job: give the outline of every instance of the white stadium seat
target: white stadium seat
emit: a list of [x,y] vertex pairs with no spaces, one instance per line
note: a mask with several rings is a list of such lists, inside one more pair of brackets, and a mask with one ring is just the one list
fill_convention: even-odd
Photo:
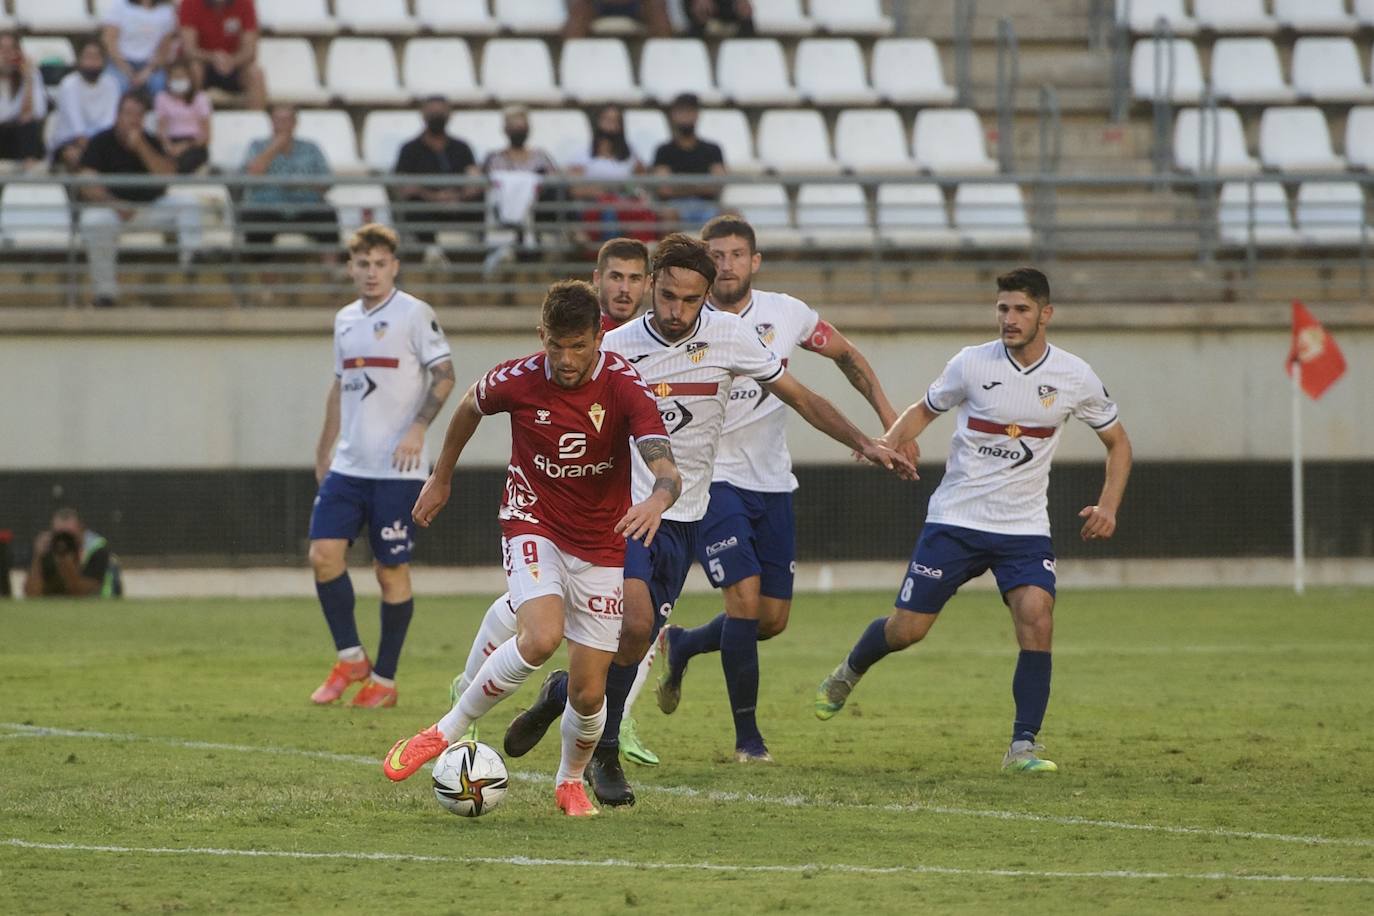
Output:
[[907,146],[906,131],[898,113],[891,109],[853,109],[841,111],[836,121],[834,135],[835,157],[844,168],[863,174],[884,173],[910,173],[916,170],[916,165]]
[[1156,29],[1156,22],[1161,18],[1165,19],[1176,36],[1193,36],[1197,30],[1197,21],[1185,13],[1183,0],[1116,0],[1117,21],[1128,25],[1131,31],[1137,34],[1153,34]]
[[503,119],[501,112],[492,110],[460,110],[451,115],[448,126],[448,133],[463,140],[469,144],[479,165],[492,153],[507,147],[508,141],[505,135]]
[[59,64],[63,66],[76,66],[76,53],[72,43],[68,38],[57,36],[25,36],[20,39],[21,51],[39,66],[46,64]]
[[862,188],[859,184],[804,184],[799,188],[796,210],[798,227],[808,244],[830,248],[865,248],[873,245],[874,233],[869,223],[868,205]]
[[[1178,103],[1198,103],[1202,98],[1205,86],[1197,48],[1191,39],[1176,39],[1162,44],[1153,39],[1143,39],[1135,42],[1131,58],[1131,75],[1132,97],[1138,100],[1154,100],[1157,91],[1162,98]],[[1159,69],[1157,83],[1157,65]]]
[[996,173],[998,164],[987,155],[983,129],[977,113],[968,109],[925,109],[918,113],[913,129],[913,153],[918,167],[936,174],[964,175]]
[[352,120],[347,112],[339,110],[305,110],[298,113],[297,137],[312,141],[320,147],[334,174],[358,174],[366,171],[366,166],[359,157],[357,139]]
[[1257,173],[1260,169],[1259,162],[1249,155],[1243,128],[1238,113],[1232,108],[1217,108],[1215,119],[1195,108],[1181,110],[1176,118],[1173,141],[1174,162],[1177,169],[1194,173],[1210,172],[1215,164],[1216,173],[1224,175],[1247,175]]
[[906,248],[944,248],[958,246],[959,234],[950,227],[943,193],[937,184],[906,184],[884,183],[877,188],[877,226],[880,240],[885,244]]
[[535,38],[497,38],[487,42],[483,50],[481,65],[481,81],[483,89],[501,103],[561,104],[565,96],[556,87],[548,45],[544,40]]
[[850,38],[802,39],[796,50],[795,64],[796,84],[803,97],[812,105],[872,105],[878,101],[878,94],[869,84],[865,70],[864,57],[857,41]]
[[1361,106],[1350,109],[1347,116],[1344,152],[1351,167],[1374,171],[1374,106]]
[[211,140],[209,150],[209,160],[212,167],[223,172],[240,172],[245,163],[247,150],[253,140],[268,138],[271,134],[271,123],[268,114],[263,111],[214,111],[211,121]]
[[1218,206],[1218,229],[1220,241],[1225,245],[1245,247],[1253,243],[1259,246],[1285,246],[1299,244],[1302,240],[1292,222],[1287,197],[1281,183],[1267,181],[1250,183],[1242,182],[1228,182],[1223,185]]
[[326,198],[337,212],[341,243],[364,224],[372,222],[391,223],[390,200],[385,187],[378,185],[358,185],[351,184],[333,186],[326,193]]
[[391,35],[411,35],[419,31],[419,23],[410,14],[407,0],[334,0],[335,15],[340,26],[360,35],[386,34]]
[[59,184],[26,184],[6,183],[0,193],[0,242],[6,247],[33,249],[65,249],[71,245],[72,212],[66,188]]
[[666,116],[662,110],[656,108],[650,109],[627,109],[624,114],[624,128],[627,142],[636,158],[647,167],[652,165],[658,147],[670,138],[670,127]]
[[13,0],[14,18],[20,27],[35,32],[76,33],[93,31],[97,24],[88,7],[85,0]]
[[831,156],[829,134],[821,114],[813,110],[768,110],[761,115],[758,130],[758,147],[759,157],[767,168],[782,173],[833,173],[839,171],[839,166]]
[[468,43],[462,38],[414,38],[406,43],[402,58],[402,75],[404,86],[412,96],[421,99],[439,94],[455,105],[481,105],[489,101],[490,95],[477,86],[474,67]]
[[718,104],[721,100],[720,93],[716,90],[706,46],[702,41],[692,38],[652,38],[645,41],[641,52],[639,73],[641,86],[654,100],[666,105],[676,96],[685,92],[696,93],[704,105]]
[[956,99],[956,91],[945,82],[937,47],[932,40],[921,38],[886,38],[875,42],[872,58],[872,80],[874,88],[884,100],[891,104],[950,104]]
[[756,155],[754,137],[747,118],[742,111],[735,109],[706,109],[701,111],[697,127],[697,136],[715,143],[721,147],[726,166],[729,171],[748,174],[760,172],[763,167]]
[[753,14],[753,22],[757,33],[763,35],[810,35],[816,31],[816,22],[803,13],[801,0],[752,0]]
[[1346,162],[1334,154],[1326,118],[1319,107],[1267,107],[1261,118],[1259,136],[1259,151],[1261,163],[1267,168],[1296,173],[1323,172],[1342,172],[1346,170]]
[[1020,186],[1009,183],[992,184],[962,184],[956,190],[954,202],[954,221],[961,238],[977,247],[996,248],[1028,248],[1032,241],[1032,233],[1027,218]]
[[331,35],[339,31],[339,23],[330,13],[325,0],[270,0],[255,5],[260,26],[264,31],[276,34]]
[[729,184],[723,189],[721,204],[726,211],[738,213],[746,219],[755,230],[761,246],[785,248],[796,247],[801,244],[802,236],[793,226],[790,203],[785,188],[779,184]]
[[1303,33],[1332,33],[1351,34],[1358,30],[1358,20],[1347,12],[1345,0],[1274,0],[1275,15],[1281,26]]
[[401,88],[395,53],[390,42],[383,38],[334,38],[326,55],[325,80],[327,91],[351,105],[394,105],[409,101],[411,95]]
[[721,43],[717,58],[717,84],[721,92],[736,105],[761,106],[794,105],[801,101],[800,93],[792,86],[788,78],[786,63],[780,43],[776,39],[766,38],[728,39]]
[[502,27],[518,33],[527,34],[555,34],[561,31],[567,19],[566,0],[494,0],[494,10],[495,18]]
[[1354,0],[1354,8],[1355,14],[1360,24],[1367,28],[1374,28],[1374,0]]
[[490,35],[499,31],[500,26],[490,13],[487,0],[416,0],[415,8],[416,18],[422,27],[439,34],[459,34]]
[[592,132],[588,117],[583,111],[575,109],[559,110],[532,110],[529,115],[530,132],[529,145],[546,150],[561,167],[565,167],[574,161],[588,156],[591,150]]
[[421,133],[425,127],[418,111],[372,111],[367,114],[363,122],[362,139],[363,160],[368,168],[375,172],[391,173],[397,164],[400,147]]
[[304,38],[264,38],[259,41],[258,59],[266,77],[267,87],[272,100],[287,103],[305,105],[318,105],[328,101],[329,94],[320,83],[315,52],[309,40]]
[[1292,61],[1292,81],[1294,90],[1302,97],[1324,102],[1357,102],[1374,100],[1374,89],[1364,77],[1357,49],[1353,40],[1347,37],[1302,37],[1295,42]]
[[578,103],[588,105],[615,102],[623,105],[638,104],[644,100],[644,92],[635,83],[630,57],[624,42],[617,38],[582,38],[564,41],[559,67],[559,83],[565,93]]
[[892,33],[894,26],[892,18],[883,14],[879,0],[810,0],[809,9],[812,19],[823,29],[831,34],[884,36]]
[[1374,237],[1374,233],[1369,232],[1364,220],[1365,202],[1359,185],[1354,182],[1305,182],[1298,190],[1296,217],[1298,229],[1309,243],[1338,246],[1357,245]]
[[1266,12],[1264,0],[1193,0],[1193,9],[1200,28],[1221,34],[1272,34],[1279,29],[1278,21]]
[[1295,97],[1293,90],[1284,80],[1277,50],[1272,40],[1267,38],[1230,38],[1217,40],[1212,48],[1211,81],[1214,94],[1220,99],[1249,103],[1275,103],[1292,101]]

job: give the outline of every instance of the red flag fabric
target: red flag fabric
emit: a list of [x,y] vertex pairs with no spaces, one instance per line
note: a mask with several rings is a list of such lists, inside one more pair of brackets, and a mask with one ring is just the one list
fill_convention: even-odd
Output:
[[1301,384],[1305,393],[1314,400],[1319,399],[1325,391],[1343,375],[1346,369],[1346,361],[1334,338],[1300,301],[1293,301],[1292,306],[1292,339],[1287,362],[1288,372],[1292,375],[1294,362],[1301,364]]

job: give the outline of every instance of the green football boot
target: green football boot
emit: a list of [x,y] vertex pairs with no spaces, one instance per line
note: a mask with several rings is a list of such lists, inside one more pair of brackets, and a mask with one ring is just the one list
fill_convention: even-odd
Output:
[[1055,762],[1036,756],[1045,749],[1043,745],[1026,740],[1019,740],[1011,743],[1002,763],[1002,771],[1012,773],[1051,773],[1059,771]]
[[626,759],[634,763],[645,766],[657,766],[660,761],[658,756],[644,745],[637,733],[637,724],[634,718],[627,716],[622,721],[619,739],[619,746]]
[[831,718],[842,710],[856,682],[845,675],[852,675],[846,662],[842,662],[836,669],[821,682],[815,694],[814,709],[816,717],[823,721]]

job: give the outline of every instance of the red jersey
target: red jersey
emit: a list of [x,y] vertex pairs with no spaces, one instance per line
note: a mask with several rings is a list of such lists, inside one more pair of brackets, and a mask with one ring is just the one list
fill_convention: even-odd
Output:
[[537,535],[551,539],[562,551],[599,566],[618,567],[624,563],[625,541],[614,529],[631,504],[631,439],[667,438],[655,397],[633,366],[616,354],[602,352],[588,381],[577,389],[566,389],[552,381],[543,352],[495,366],[478,383],[477,407],[485,416],[503,412],[511,414],[512,446],[505,495],[499,516],[504,536]]
[[192,28],[196,32],[198,49],[205,51],[224,51],[231,54],[238,53],[243,35],[247,32],[258,31],[259,27],[255,6],[253,0],[230,0],[222,5],[213,5],[206,0],[182,0],[179,13],[180,25],[184,28]]
[[623,323],[615,319],[610,315],[603,312],[601,318],[601,326],[603,331],[608,331],[613,330],[618,327]]

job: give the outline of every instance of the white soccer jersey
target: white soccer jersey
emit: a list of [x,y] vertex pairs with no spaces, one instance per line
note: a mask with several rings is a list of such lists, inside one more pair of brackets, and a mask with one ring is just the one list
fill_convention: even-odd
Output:
[[335,370],[340,380],[341,435],[329,470],[349,476],[377,479],[425,479],[429,472],[429,455],[424,453],[419,468],[404,473],[392,467],[393,451],[414,420],[428,393],[430,367],[451,358],[450,348],[430,305],[398,289],[389,298],[372,310],[365,312],[359,299],[342,308],[335,317]]
[[960,350],[926,393],[927,407],[942,413],[957,407],[956,424],[944,477],[930,500],[926,521],[1009,535],[1050,535],[1046,495],[1051,462],[1065,422],[1072,415],[1100,432],[1118,421],[1117,407],[1090,366],[1084,360],[1051,345],[1044,356],[1031,367],[1021,367],[999,340]]
[[[742,378],[732,387],[712,479],[757,492],[790,492],[798,487],[786,439],[786,406],[751,379]],[[805,343],[815,331],[821,317],[801,300],[782,293],[754,290],[749,305],[738,315],[746,327],[756,333],[761,343],[775,354],[785,367],[795,348]]]
[[[605,334],[603,349],[618,353],[632,363],[658,398],[658,408],[669,433],[683,485],[681,496],[663,518],[691,523],[704,517],[708,501],[711,477],[732,384],[736,376],[766,383],[779,379],[785,371],[777,355],[760,344],[755,331],[734,315],[703,308],[692,331],[676,343],[668,343],[650,327],[648,314]],[[636,502],[648,497],[654,477],[635,450],[632,493]]]

